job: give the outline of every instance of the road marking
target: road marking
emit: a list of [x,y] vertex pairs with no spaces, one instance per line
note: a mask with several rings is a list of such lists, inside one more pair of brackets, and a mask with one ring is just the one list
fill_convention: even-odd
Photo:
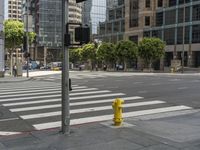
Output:
[[[182,106],[176,106],[160,108],[146,110],[123,113],[123,118],[133,117],[146,115],[150,114],[154,114],[167,112],[183,110],[192,109],[191,107],[184,106],[180,105]],[[77,119],[73,119],[70,121],[70,125],[74,125],[88,123],[104,121],[111,120],[113,119],[113,115],[103,115],[101,116],[89,117]],[[36,124],[33,125],[35,129],[40,130],[52,128],[56,128],[61,126],[61,122],[59,121],[55,122],[50,122],[46,123]]]
[[[48,92],[51,91],[58,91],[61,89],[55,88],[53,89],[41,89],[43,90],[39,89],[41,90],[36,90],[32,91],[32,90],[27,91],[23,91],[19,92],[20,91],[16,92],[2,92],[4,93],[0,94],[0,99],[1,97],[5,97],[3,95],[6,95],[14,94],[20,95],[20,93],[24,93],[23,94],[27,93],[31,93],[32,96],[32,93],[30,92],[34,92],[34,93],[38,92],[42,92],[43,93],[44,91],[44,94],[47,90]],[[17,95],[13,95],[15,96]],[[22,96],[23,96],[23,95],[22,94]],[[8,96],[5,96],[6,97]]]
[[82,95],[92,94],[105,93],[110,93],[112,91],[108,90],[101,90],[103,91],[99,90],[97,91],[88,92],[76,93],[72,93],[68,94],[71,96]]
[[[70,110],[70,114],[81,113],[92,112],[106,110],[111,110],[112,108],[112,106],[103,106],[99,107],[94,107],[86,108],[78,109]],[[30,119],[41,118],[55,116],[61,115],[61,111],[57,111],[55,112],[41,113],[28,115],[24,115],[20,116],[21,118],[26,119]],[[160,104],[167,103],[163,101],[150,101],[148,102],[140,102],[134,103],[124,104],[123,107],[124,108],[136,107],[141,106],[151,105]]]
[[[38,96],[30,97],[16,98],[6,99],[0,100],[0,102],[17,101],[26,100],[30,100],[44,98],[50,98],[59,97],[60,99],[61,95],[62,94],[54,94],[56,95],[52,95]],[[69,99],[71,100],[82,99],[93,98],[104,97],[111,96],[115,96],[126,95],[123,93],[114,93],[112,94],[97,95],[87,96],[77,97],[73,97]]]
[[7,119],[1,119],[0,122],[8,121],[17,120],[20,118],[9,118]]
[[42,98],[48,98],[61,97],[61,94],[55,94],[53,95],[47,95],[41,96],[27,97],[16,98],[6,99],[0,100],[0,102],[4,102],[13,101],[17,101],[26,100],[30,100]]
[[80,99],[78,100],[82,99],[95,98],[103,97],[114,96],[121,96],[126,94],[122,93],[113,93],[111,94],[97,95],[87,96],[77,97],[73,97],[69,99],[72,100],[77,100]]
[[[41,106],[27,107],[18,108],[10,109],[11,112],[18,112],[22,111],[37,110],[49,108],[56,108],[61,106],[61,104],[55,104],[53,105],[47,105]],[[73,99],[73,100],[80,99],[85,99],[89,98],[102,97],[114,96],[115,94],[115,96],[120,95],[126,95],[122,93],[115,93],[113,94],[98,95],[90,96],[80,97],[76,97],[70,98],[70,100]]]
[[[32,96],[36,95],[51,94],[57,94],[61,93],[61,90],[55,91],[57,90],[55,90],[50,92],[48,91],[49,92],[36,93],[22,94],[18,94],[10,96],[6,95],[4,96],[0,96],[0,98],[8,98],[6,97],[12,98],[18,96]],[[71,93],[69,94],[70,96],[83,95],[91,94],[104,93],[108,93],[112,91],[106,90],[101,90],[103,91],[99,90],[98,91],[86,92],[75,93]]]
[[86,91],[99,90],[96,88],[90,88],[84,89],[80,89],[74,90],[72,87],[73,90],[70,92],[77,92]]
[[[42,103],[57,102],[61,102],[61,98],[59,99],[55,99],[43,100],[35,101],[23,102],[9,103],[1,104],[4,106],[16,106],[21,105],[36,104]],[[113,99],[109,99],[99,100],[92,101],[76,102],[70,103],[71,106],[85,105],[90,104],[96,104],[110,102],[114,101],[114,97]],[[120,99],[127,100],[132,100],[139,99],[143,99],[143,97],[135,96],[131,97],[123,97]]]
[[21,132],[14,132],[4,131],[0,131],[0,135],[2,136],[6,136],[13,135],[21,134]]
[[132,84],[143,84],[145,82],[135,82]]
[[[0,88],[0,93],[9,92],[17,91],[15,92],[20,91],[25,91],[36,90],[47,89],[45,90],[52,89],[57,89],[62,87],[60,86],[50,86],[52,87],[49,86],[47,87],[43,87],[29,88],[22,88],[18,87],[14,88],[12,87],[9,89],[7,89],[3,90],[5,89],[1,90]],[[86,86],[77,86],[79,87],[75,86],[72,85],[72,88],[75,89],[79,89],[86,88]]]
[[180,87],[177,89],[181,90],[188,89],[188,87]]
[[147,91],[138,91],[138,93],[147,93]]
[[8,89],[0,89],[0,92],[4,93],[5,92],[10,92],[17,91],[15,92],[20,91],[27,91],[34,90],[47,89],[54,89],[62,87],[60,86],[55,86],[51,87],[53,86],[49,87],[50,86],[46,87],[37,87],[33,88],[35,87],[31,88],[26,87],[28,88],[23,87],[25,88],[16,87],[16,88],[11,87]]

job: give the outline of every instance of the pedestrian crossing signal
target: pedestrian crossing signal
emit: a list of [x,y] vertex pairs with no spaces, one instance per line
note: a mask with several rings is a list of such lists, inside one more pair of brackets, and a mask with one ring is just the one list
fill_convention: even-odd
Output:
[[86,1],[87,0],[76,0],[76,3],[78,3]]
[[82,44],[80,45],[85,44],[86,44],[90,42],[90,28],[88,27],[79,27],[75,28],[75,40],[76,42],[80,42]]

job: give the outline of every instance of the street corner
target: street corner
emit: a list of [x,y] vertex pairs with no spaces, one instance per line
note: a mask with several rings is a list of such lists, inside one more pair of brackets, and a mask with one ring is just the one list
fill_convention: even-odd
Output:
[[30,131],[33,130],[33,127],[27,124],[20,118],[15,114],[11,112],[6,108],[2,106],[0,106],[0,136],[4,136],[20,134],[24,132]]

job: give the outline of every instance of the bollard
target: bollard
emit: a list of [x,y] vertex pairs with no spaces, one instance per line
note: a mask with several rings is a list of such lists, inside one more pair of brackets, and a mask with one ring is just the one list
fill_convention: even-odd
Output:
[[120,126],[121,125],[123,121],[122,114],[122,105],[124,102],[125,101],[119,98],[117,98],[112,104],[112,105],[114,112],[114,118],[113,119],[115,127],[116,126]]

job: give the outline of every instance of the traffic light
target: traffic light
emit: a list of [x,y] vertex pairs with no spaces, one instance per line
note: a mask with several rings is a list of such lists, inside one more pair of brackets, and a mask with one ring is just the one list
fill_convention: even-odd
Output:
[[87,0],[76,0],[76,3],[78,3],[86,1]]
[[30,53],[26,52],[24,54],[25,59],[26,58],[30,57]]
[[86,44],[90,42],[90,28],[88,27],[79,27],[75,28],[75,40],[76,42],[80,42],[82,44]]
[[23,52],[27,51],[27,38],[25,34],[23,37]]

